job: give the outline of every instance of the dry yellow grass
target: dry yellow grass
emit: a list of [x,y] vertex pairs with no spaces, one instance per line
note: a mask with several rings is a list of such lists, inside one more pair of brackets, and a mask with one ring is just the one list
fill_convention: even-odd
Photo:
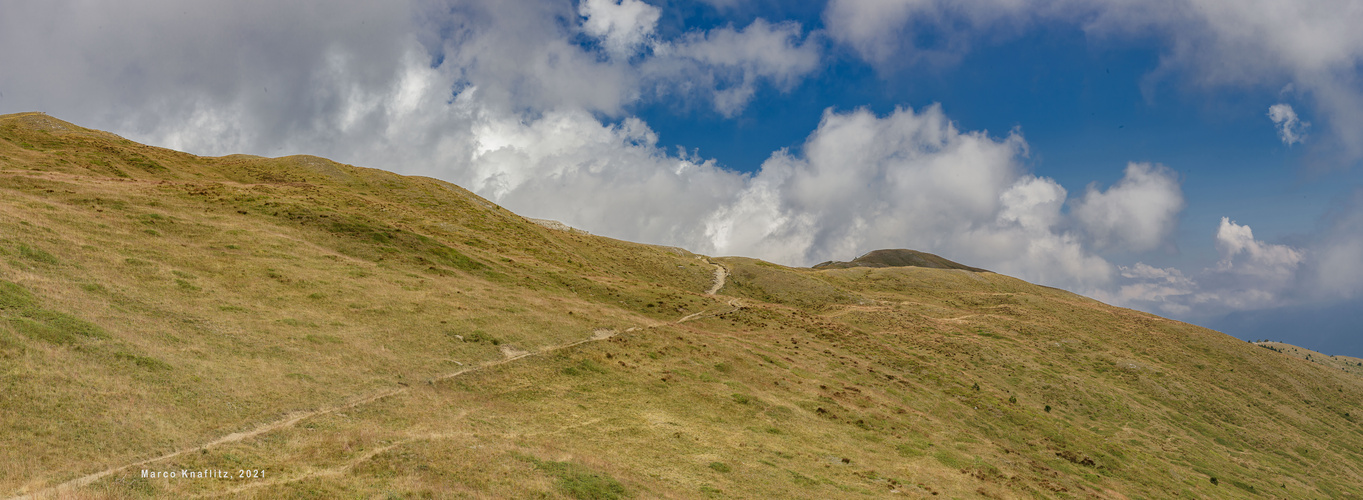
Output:
[[[341,165],[317,158],[200,157],[143,146],[36,114],[0,116],[0,496],[31,494],[102,498],[831,498],[835,497],[992,498],[1355,497],[1363,494],[1363,430],[1358,425],[1363,379],[1195,327],[990,273],[916,268],[793,269],[743,258],[703,259],[690,253],[541,227],[448,183]],[[264,476],[248,479],[142,478],[142,469],[156,472],[261,470]],[[727,270],[725,284],[712,296],[717,263]]]

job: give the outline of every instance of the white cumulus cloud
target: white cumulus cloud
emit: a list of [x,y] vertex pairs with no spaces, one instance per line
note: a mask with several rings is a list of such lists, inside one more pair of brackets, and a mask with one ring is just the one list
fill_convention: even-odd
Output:
[[1092,186],[1073,204],[1072,213],[1079,224],[1099,248],[1114,248],[1125,251],[1140,252],[1154,249],[1165,243],[1177,227],[1178,217],[1185,205],[1181,189],[1174,172],[1166,167],[1144,163],[1132,163],[1127,166],[1124,177],[1104,192]]
[[[1034,16],[1034,11],[1044,3],[1024,0],[983,0],[968,2],[954,2],[942,0],[831,0],[825,9],[823,19],[831,37],[855,50],[862,58],[882,66],[896,66],[915,63],[938,64],[954,62],[970,48],[972,40],[982,32],[988,32],[993,36],[1000,36],[1024,25]],[[915,43],[924,34],[931,34],[932,44]]]
[[1311,124],[1300,120],[1292,106],[1280,102],[1269,107],[1268,116],[1278,128],[1280,138],[1284,144],[1289,145],[1302,142],[1305,137],[1305,130]]
[[[1237,224],[1224,216],[1215,236],[1216,245],[1222,256],[1219,267],[1225,270],[1236,270],[1242,273],[1279,276],[1290,275],[1302,261],[1302,252],[1286,245],[1267,244],[1255,239],[1250,226]],[[1245,259],[1238,259],[1242,254]]]
[[767,83],[782,91],[788,90],[805,77],[818,69],[821,57],[819,46],[802,35],[802,28],[798,23],[786,22],[773,24],[759,18],[744,28],[721,27],[705,32],[693,31],[677,40],[653,45],[654,57],[642,64],[641,70],[653,88],[664,94],[703,94],[711,101],[716,111],[730,118],[742,111],[751,100],[759,84]]
[[640,0],[583,0],[579,5],[579,13],[584,19],[582,26],[584,32],[601,39],[604,46],[612,56],[629,58],[654,33],[658,21],[661,16],[661,10]]

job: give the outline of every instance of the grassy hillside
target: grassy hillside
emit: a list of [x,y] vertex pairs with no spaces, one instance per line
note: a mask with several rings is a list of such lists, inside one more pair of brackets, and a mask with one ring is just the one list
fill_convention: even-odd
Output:
[[[1342,498],[1363,496],[1363,378],[1208,331],[987,272],[914,267],[794,269],[750,259],[718,258],[541,227],[449,183],[342,165],[319,158],[201,157],[149,147],[36,114],[0,116],[0,430],[0,496],[344,498],[845,498],[899,496],[914,498]],[[143,478],[149,472],[262,470],[252,478]]]

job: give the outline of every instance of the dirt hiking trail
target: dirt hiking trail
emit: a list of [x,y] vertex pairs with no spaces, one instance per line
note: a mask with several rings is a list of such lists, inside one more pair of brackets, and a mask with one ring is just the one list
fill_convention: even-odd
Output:
[[700,259],[710,264],[715,266],[714,278],[712,287],[704,293],[707,295],[715,295],[725,285],[728,272],[724,266],[703,257],[697,257]]

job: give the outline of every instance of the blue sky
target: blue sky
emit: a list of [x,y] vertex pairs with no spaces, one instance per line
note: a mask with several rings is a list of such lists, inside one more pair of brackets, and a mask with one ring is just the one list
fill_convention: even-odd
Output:
[[1363,5],[1331,0],[976,0],[832,0],[827,2],[607,0],[467,0],[247,2],[133,0],[116,6],[30,1],[8,2],[0,19],[0,47],[43,46],[43,51],[0,50],[0,113],[36,110],[149,143],[201,154],[305,154],[455,182],[524,215],[556,219],[607,236],[686,247],[707,254],[752,256],[790,265],[849,259],[876,248],[907,247],[1254,339],[1274,338],[1333,353],[1363,355],[1363,333],[1351,319],[1363,302],[1363,65]]
[[[1269,239],[1289,238],[1324,212],[1332,198],[1347,192],[1339,183],[1361,184],[1354,162],[1321,160],[1314,164],[1305,154],[1308,145],[1284,145],[1265,111],[1282,100],[1278,88],[1228,88],[1208,90],[1188,88],[1172,76],[1151,86],[1143,81],[1158,68],[1163,47],[1149,40],[1091,43],[1076,26],[1059,25],[1037,29],[1002,42],[986,43],[961,56],[960,62],[943,67],[898,67],[881,70],[848,54],[828,62],[823,70],[787,92],[766,89],[740,117],[728,118],[710,109],[680,109],[668,102],[647,102],[632,110],[660,133],[660,143],[691,147],[735,170],[754,171],[775,149],[798,148],[818,122],[822,110],[866,107],[883,114],[898,106],[921,106],[938,102],[962,129],[1002,134],[1018,126],[1032,147],[1030,167],[1068,187],[1117,182],[1127,161],[1158,161],[1180,172],[1189,203],[1181,223],[1200,230],[1179,233],[1177,241],[1207,260],[1214,260],[1210,239],[1222,214],[1234,213]],[[792,16],[813,31],[823,28],[817,11]],[[704,25],[715,23],[713,8],[691,13]]]

